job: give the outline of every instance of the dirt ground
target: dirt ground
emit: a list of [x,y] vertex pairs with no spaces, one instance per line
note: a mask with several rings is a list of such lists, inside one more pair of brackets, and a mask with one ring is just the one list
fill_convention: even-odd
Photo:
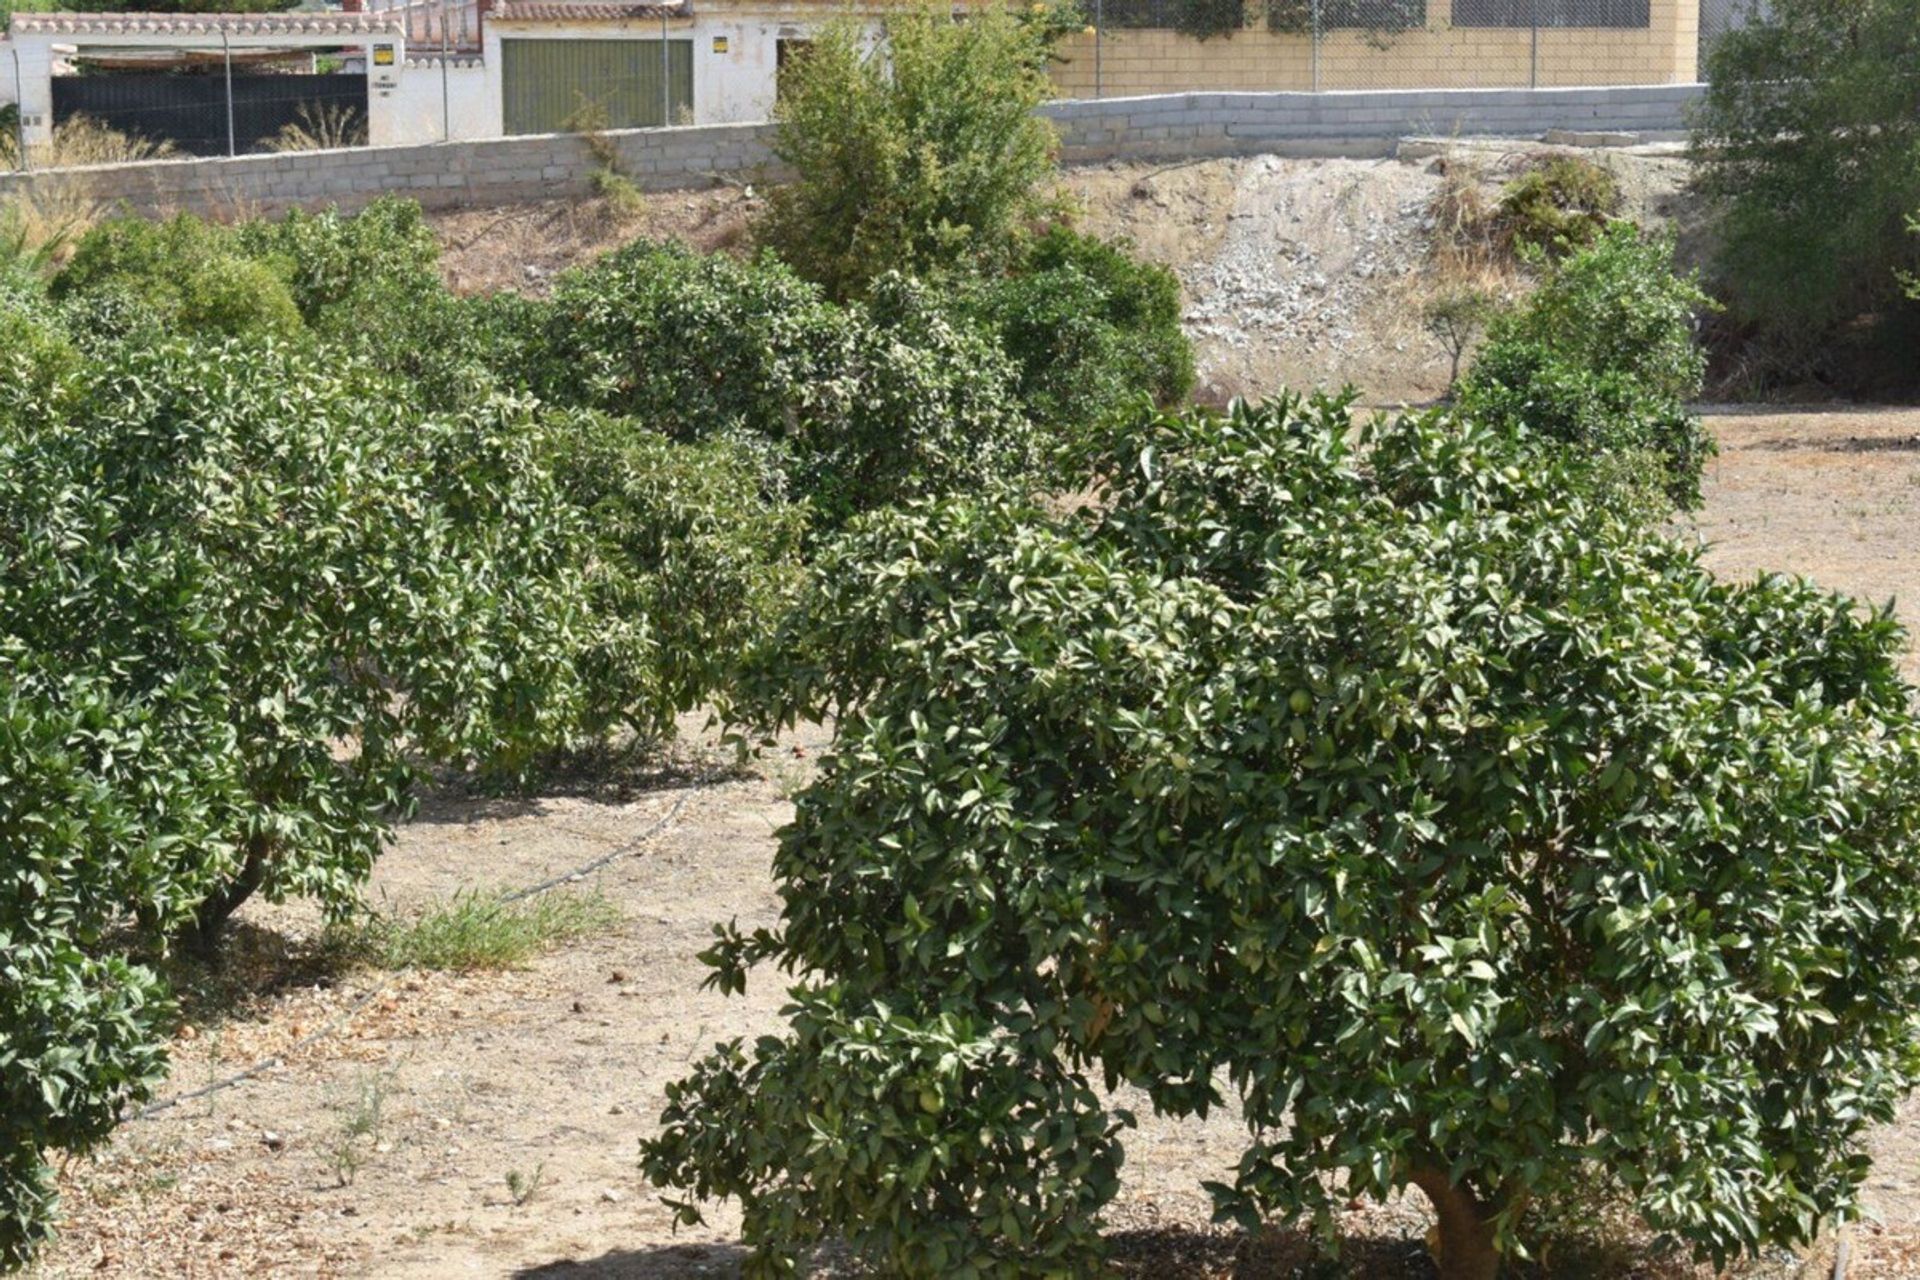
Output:
[[[531,885],[654,833],[587,880],[619,909],[619,923],[508,973],[465,976],[332,969],[312,955],[319,920],[305,907],[247,907],[234,978],[224,998],[197,1000],[174,1043],[175,1073],[162,1096],[176,1097],[280,1054],[285,1061],[238,1085],[127,1123],[105,1150],[63,1170],[67,1225],[37,1271],[40,1276],[620,1277],[624,1280],[733,1275],[739,1255],[736,1215],[721,1205],[704,1228],[675,1232],[636,1168],[636,1142],[654,1128],[665,1084],[715,1041],[776,1028],[782,996],[777,979],[730,1000],[697,989],[712,923],[735,917],[744,927],[771,921],[778,907],[767,872],[773,836],[828,737],[815,727],[743,771],[689,726],[688,742],[657,772],[529,801],[439,797],[406,827],[373,878],[372,899],[402,909],[466,891]],[[1920,410],[1713,415],[1723,452],[1709,469],[1698,532],[1718,573],[1789,570],[1874,599],[1914,597],[1920,574]],[[1243,1136],[1230,1114],[1202,1124],[1144,1119],[1129,1141],[1124,1190],[1112,1216],[1119,1274],[1157,1279],[1292,1275],[1305,1247],[1283,1237],[1250,1254],[1234,1236],[1210,1228],[1201,1181],[1229,1170]],[[1920,1112],[1877,1136],[1871,1203],[1884,1222],[1853,1231],[1853,1278],[1920,1276]],[[1415,1203],[1352,1212],[1352,1274],[1375,1279],[1431,1275],[1419,1248],[1426,1221]],[[1676,1278],[1689,1268],[1621,1273]]]
[[[1130,239],[1144,257],[1172,268],[1182,281],[1187,332],[1195,339],[1201,399],[1216,401],[1293,386],[1353,384],[1370,404],[1420,403],[1443,392],[1449,367],[1441,345],[1423,330],[1418,313],[1432,283],[1430,206],[1449,166],[1469,169],[1487,198],[1529,163],[1556,150],[1532,142],[1441,141],[1398,158],[1370,160],[1261,157],[1162,163],[1119,162],[1067,169],[1061,185],[1087,231]],[[747,249],[761,194],[749,186],[649,196],[640,217],[619,221],[600,202],[555,201],[509,209],[476,209],[429,215],[443,243],[445,275],[456,291],[546,290],[557,273],[639,236],[680,241],[703,251]],[[1626,214],[1645,225],[1677,228],[1683,262],[1697,259],[1697,206],[1686,190],[1687,164],[1667,148],[1580,152],[1615,172]]]

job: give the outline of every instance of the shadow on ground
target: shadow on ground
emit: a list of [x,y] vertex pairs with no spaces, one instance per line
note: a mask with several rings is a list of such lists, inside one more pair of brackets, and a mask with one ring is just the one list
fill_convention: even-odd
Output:
[[[1107,1275],[1117,1280],[1335,1280],[1336,1276],[1365,1280],[1431,1280],[1435,1271],[1419,1243],[1401,1239],[1357,1239],[1346,1241],[1339,1260],[1325,1258],[1310,1239],[1298,1233],[1271,1233],[1256,1240],[1238,1232],[1183,1228],[1159,1228],[1109,1233]],[[710,1277],[725,1280],[737,1276],[747,1251],[740,1246],[682,1244],[610,1252],[593,1259],[556,1261],[515,1272],[517,1280],[691,1280]],[[845,1278],[881,1276],[842,1258],[816,1258],[812,1276]]]

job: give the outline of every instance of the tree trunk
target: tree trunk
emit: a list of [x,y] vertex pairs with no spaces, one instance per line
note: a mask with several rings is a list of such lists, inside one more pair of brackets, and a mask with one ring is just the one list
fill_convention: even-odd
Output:
[[1498,1280],[1502,1259],[1496,1247],[1495,1209],[1487,1207],[1467,1186],[1453,1183],[1444,1169],[1420,1166],[1410,1172],[1410,1180],[1426,1194],[1436,1211],[1439,1244],[1436,1260],[1441,1280]]
[[209,955],[216,950],[228,920],[259,888],[264,881],[271,848],[271,840],[262,834],[249,838],[242,868],[234,879],[209,895],[196,909],[194,921],[184,929],[180,940],[185,947],[201,955]]

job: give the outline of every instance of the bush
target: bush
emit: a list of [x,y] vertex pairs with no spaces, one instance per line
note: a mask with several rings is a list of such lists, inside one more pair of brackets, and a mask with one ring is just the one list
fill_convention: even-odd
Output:
[[1493,217],[1497,239],[1510,252],[1559,254],[1592,244],[1620,208],[1621,198],[1616,178],[1610,170],[1575,155],[1554,155],[1540,162],[1504,187]]
[[1186,397],[1194,382],[1193,350],[1181,328],[1180,284],[1171,270],[1136,260],[1127,247],[1055,227],[1026,247],[1013,271],[983,278],[963,294],[965,308],[991,327],[1020,370],[1019,394],[1030,415],[1053,432],[1069,432],[1131,408],[1142,398],[1167,407]]
[[553,745],[571,723],[572,516],[553,493],[523,409],[511,405],[425,420],[387,408],[380,383],[353,368],[272,349],[171,344],[128,346],[91,362],[48,396],[10,387],[0,406],[0,443],[15,484],[0,495],[0,526],[33,532],[0,557],[0,631],[44,656],[53,669],[109,673],[125,698],[147,698],[184,673],[203,672],[233,738],[246,797],[217,846],[169,848],[167,857],[211,861],[222,886],[202,895],[197,919],[203,938],[252,892],[315,895],[336,910],[350,903],[395,816],[406,811],[414,750],[436,759],[514,767]]
[[1913,109],[1910,76],[1920,61],[1920,0],[1868,0],[1843,6],[1830,0],[1777,0],[1716,42],[1707,67],[1708,91],[1695,120],[1695,151],[1701,158],[1701,184],[1719,209],[1717,283],[1735,319],[1754,328],[1777,371],[1793,378],[1822,371],[1838,330],[1863,316],[1886,315],[1902,307],[1893,278],[1896,270],[1920,268],[1920,246],[1903,235],[1904,217],[1920,205],[1920,117]]
[[[83,1151],[106,1137],[126,1103],[140,1099],[163,1074],[167,1002],[154,972],[102,949],[107,933],[135,914],[157,928],[180,922],[210,885],[208,874],[239,796],[231,730],[212,713],[192,672],[148,697],[129,699],[92,674],[47,664],[18,642],[0,635],[0,842],[0,1269],[21,1265],[52,1226],[54,1200],[46,1150]],[[199,851],[208,863],[197,867],[177,857],[182,849]],[[164,576],[157,572],[147,584],[165,590]]]
[[1028,476],[1041,452],[1029,423],[1017,411],[1013,370],[986,334],[945,316],[926,287],[891,276],[875,284],[870,305],[836,306],[785,267],[770,261],[751,263],[637,242],[561,280],[522,378],[550,402],[630,417],[677,440],[745,439],[774,450],[798,497],[810,500],[828,525],[855,511],[928,493]]
[[282,264],[293,300],[306,323],[331,338],[347,338],[380,321],[383,312],[406,306],[412,299],[445,292],[438,270],[439,245],[415,201],[384,195],[356,215],[344,215],[334,206],[314,215],[295,209],[279,220],[253,220],[240,226],[236,243],[250,257]]
[[963,23],[928,5],[891,13],[885,20],[884,55],[867,50],[863,26],[849,18],[830,24],[814,36],[805,58],[793,66],[776,111],[775,155],[795,172],[793,183],[774,189],[759,229],[760,240],[835,298],[858,296],[883,271],[923,274],[932,269],[1005,261],[1023,225],[1044,206],[1038,189],[1054,172],[1052,127],[1032,113],[1052,92],[1047,72],[1051,34],[1059,28],[1048,11],[1019,17],[995,7],[969,14]]
[[580,736],[594,740],[623,725],[647,742],[671,734],[675,716],[724,691],[736,658],[771,628],[797,584],[805,510],[780,499],[780,482],[763,451],[724,437],[695,444],[675,443],[635,421],[577,412],[557,423],[548,447],[560,490],[581,515],[588,534],[583,570],[589,618],[578,663],[586,691]]
[[1854,1213],[1867,1164],[1855,1144],[1915,1083],[1910,1031],[1920,1010],[1920,743],[1895,622],[1795,582],[1716,583],[1689,549],[1583,500],[1563,453],[1469,421],[1431,415],[1378,422],[1357,445],[1345,402],[1282,403],[1127,425],[1089,461],[1111,486],[1101,506],[1054,519],[1018,502],[964,499],[869,516],[827,555],[769,655],[763,689],[787,716],[839,711],[835,747],[779,840],[780,923],[746,937],[722,927],[711,981],[736,992],[756,961],[799,975],[785,1035],[723,1045],[669,1092],[663,1132],[643,1145],[647,1175],[664,1188],[741,1200],[751,1275],[776,1276],[812,1241],[841,1237],[891,1275],[1066,1274],[1088,1265],[1130,1117],[1105,1109],[1089,1077],[1143,1089],[1160,1112],[1204,1113],[1230,1085],[1252,1135],[1232,1184],[1213,1187],[1221,1211],[1251,1225],[1268,1213],[1330,1226],[1345,1200],[1419,1186],[1439,1208],[1442,1276],[1484,1280],[1522,1246],[1527,1202],[1611,1168],[1648,1224],[1717,1259],[1810,1235],[1825,1215]]
[[1522,427],[1564,443],[1595,459],[1632,450],[1658,461],[1667,497],[1683,509],[1699,505],[1699,474],[1714,444],[1685,405],[1700,389],[1705,363],[1694,333],[1693,316],[1710,303],[1692,278],[1673,273],[1671,241],[1641,235],[1630,223],[1614,223],[1589,247],[1550,267],[1539,287],[1517,310],[1497,318],[1458,394],[1461,411],[1493,424]]
[[282,275],[273,266],[248,257],[232,233],[184,213],[164,224],[133,218],[117,218],[98,224],[81,237],[70,260],[53,280],[51,291],[55,299],[109,293],[147,310],[156,331],[221,336],[258,335],[289,337],[305,332],[301,317]]
[[829,383],[851,339],[846,314],[788,269],[772,261],[742,262],[724,255],[699,255],[682,247],[637,240],[589,265],[567,272],[558,279],[537,345],[528,352],[523,379],[539,396],[556,405],[586,407],[641,420],[677,440],[744,434],[777,441],[787,438],[814,397],[843,394]]
[[1043,465],[1047,442],[1019,407],[1015,369],[989,334],[952,310],[937,287],[891,273],[874,281],[866,304],[852,308],[851,346],[838,380],[844,400],[814,411],[793,444],[794,470],[800,486],[829,525],[837,525],[854,513],[930,495],[1036,483]]

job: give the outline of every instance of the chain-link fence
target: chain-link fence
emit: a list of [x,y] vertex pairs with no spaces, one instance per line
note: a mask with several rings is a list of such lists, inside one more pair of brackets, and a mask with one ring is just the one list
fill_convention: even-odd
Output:
[[1699,77],[1703,82],[1709,78],[1710,56],[1719,39],[1728,32],[1765,19],[1768,13],[1766,0],[1699,0],[1698,27],[1698,57]]
[[1699,24],[1701,3],[1731,7],[1742,0],[1088,0],[1089,26],[1066,43],[1057,79],[1071,96],[1099,97],[1204,90],[1335,90],[1591,86],[1687,83],[1697,79],[1699,51],[1707,36]]

